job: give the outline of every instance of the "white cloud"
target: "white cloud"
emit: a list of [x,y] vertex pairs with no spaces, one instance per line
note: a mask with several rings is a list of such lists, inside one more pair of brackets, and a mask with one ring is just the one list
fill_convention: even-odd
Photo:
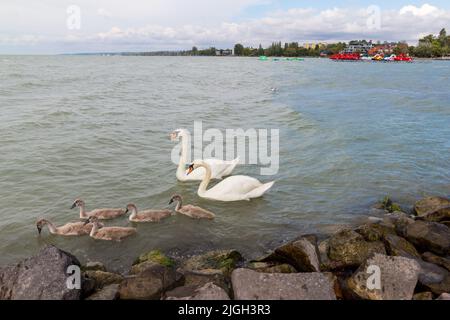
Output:
[[450,25],[450,11],[444,11],[428,5],[420,7],[408,6],[398,10],[382,11],[381,20],[381,29],[375,30],[367,26],[368,13],[366,9],[334,8],[321,11],[310,9],[292,9],[285,11],[278,11],[259,19],[255,19],[237,23],[223,23],[215,27],[203,27],[199,25],[186,25],[178,27],[165,27],[158,25],[152,25],[136,28],[129,28],[122,30],[116,27],[107,32],[99,33],[98,37],[105,41],[125,40],[129,41],[134,38],[142,40],[147,39],[150,43],[165,39],[170,43],[208,44],[241,42],[253,45],[260,43],[268,43],[275,40],[289,41],[314,40],[346,40],[356,38],[370,38],[382,40],[399,40],[416,41],[421,33],[437,33],[441,28]]
[[[423,34],[436,33],[443,27],[450,28],[450,10],[444,10],[428,4],[420,6],[408,5],[396,10],[382,10],[380,29],[369,28],[367,24],[370,12],[365,8],[332,8],[321,10],[310,8],[291,8],[287,10],[278,10],[258,18],[236,20],[236,16],[248,6],[267,3],[267,0],[242,0],[214,1],[200,0],[189,2],[178,0],[129,0],[126,6],[120,0],[97,0],[95,6],[89,0],[78,0],[82,13],[82,29],[76,32],[65,29],[66,9],[67,0],[60,0],[61,5],[53,5],[55,0],[42,0],[43,5],[49,10],[48,17],[30,17],[27,12],[38,9],[36,4],[29,5],[27,11],[17,10],[17,6],[0,4],[0,9],[8,8],[9,23],[4,23],[4,10],[0,14],[0,32],[9,35],[0,37],[0,48],[7,43],[33,42],[29,39],[36,39],[46,44],[51,43],[61,51],[138,50],[182,49],[195,45],[203,47],[212,45],[219,46],[230,46],[237,42],[255,46],[260,43],[266,45],[273,41],[332,41],[362,38],[377,40],[404,40],[414,43]],[[37,30],[35,38],[27,38],[22,35],[30,35],[30,30]],[[25,0],[15,0],[20,4]],[[38,27],[37,22],[42,22]]]
[[408,14],[413,14],[411,15],[422,17],[422,16],[433,15],[439,14],[439,9],[436,7],[429,4],[425,4],[420,7],[417,7],[413,5],[403,6],[405,7],[401,8],[400,13],[401,15]]

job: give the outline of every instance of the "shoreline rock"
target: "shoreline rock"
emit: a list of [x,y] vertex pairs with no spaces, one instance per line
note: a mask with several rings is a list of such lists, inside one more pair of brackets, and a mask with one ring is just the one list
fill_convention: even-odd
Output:
[[271,254],[258,261],[265,262],[273,262],[273,261],[285,263],[293,267],[300,272],[316,272],[320,271],[320,256],[317,244],[317,237],[314,235],[304,235],[275,249],[275,251]]
[[[363,263],[348,281],[348,287],[354,294],[362,299],[373,300],[411,300],[414,294],[414,290],[417,284],[419,278],[420,268],[419,264],[415,260],[402,257],[391,257],[380,254],[376,254]],[[377,285],[377,272],[380,272],[380,281]],[[371,278],[373,275],[373,283]],[[368,287],[370,285],[374,287]]]
[[248,269],[236,269],[232,274],[232,281],[234,296],[235,300],[336,300],[336,296],[334,290],[334,284],[330,277],[322,273],[299,273],[291,274],[269,273],[261,273]]
[[165,300],[192,300],[196,301],[205,300],[220,300],[225,301],[230,299],[226,291],[220,287],[210,282],[201,287],[195,286],[189,286],[179,287],[167,293]]
[[406,227],[406,231],[405,238],[415,246],[419,249],[426,251],[430,251],[436,254],[440,255],[444,255],[448,253],[450,249],[450,229],[444,225],[439,223],[433,222],[420,221],[416,221],[410,224]]
[[419,217],[423,217],[445,207],[450,207],[450,199],[448,199],[441,197],[427,197],[425,198],[420,200],[415,203],[413,211]]
[[334,235],[330,238],[328,252],[328,256],[331,261],[334,262],[335,268],[341,269],[346,268],[356,268],[364,262],[369,257],[373,254],[376,253],[386,254],[385,247],[383,243],[379,241],[367,242],[362,235],[352,230],[343,230]]
[[183,275],[176,271],[174,268],[156,264],[135,275],[131,275],[127,277],[120,283],[119,292],[120,299],[127,300],[160,300],[164,293],[184,284],[184,279]]
[[[22,261],[17,264],[0,268],[0,300],[79,300],[81,296],[81,289],[70,289],[67,285],[68,275],[68,266],[80,267],[80,263],[76,257],[53,246],[46,246],[35,255]],[[84,277],[81,277],[81,286],[83,286]]]

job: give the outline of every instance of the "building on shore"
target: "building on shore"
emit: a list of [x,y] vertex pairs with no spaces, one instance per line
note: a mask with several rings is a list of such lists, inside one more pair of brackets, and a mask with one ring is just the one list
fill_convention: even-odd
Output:
[[346,48],[345,47],[344,53],[354,54],[355,53],[368,54],[370,50],[374,47],[374,44],[370,41],[363,40],[361,41],[355,40],[357,41],[350,41]]
[[308,49],[314,50],[315,49],[318,47],[320,49],[322,49],[326,47],[328,45],[325,43],[320,42],[318,43],[305,43],[303,44],[303,48]]
[[378,45],[374,46],[373,48],[368,51],[368,53],[370,56],[374,56],[377,54],[381,54],[385,56],[387,56],[393,54],[396,44],[388,43],[384,43],[386,44]]
[[231,49],[216,49],[216,56],[229,56],[233,55],[233,50]]

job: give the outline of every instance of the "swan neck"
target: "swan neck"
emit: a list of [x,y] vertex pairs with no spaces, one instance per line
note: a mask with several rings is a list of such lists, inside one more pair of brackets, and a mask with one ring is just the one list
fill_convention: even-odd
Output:
[[207,187],[209,184],[212,175],[210,166],[204,162],[201,162],[203,163],[198,166],[203,167],[204,167],[206,172],[200,185],[198,190],[198,194],[200,195],[206,192]]
[[87,216],[85,209],[85,205],[84,204],[80,206],[80,219],[84,219],[88,218],[88,214]]
[[99,228],[98,222],[94,222],[91,230],[90,235],[92,237],[94,237],[97,232]]
[[137,213],[138,213],[136,208],[134,208],[131,210],[131,214],[129,218],[131,220],[135,219],[137,217]]
[[182,206],[182,200],[180,199],[177,200],[177,204],[175,210],[176,211],[177,211],[181,210]]

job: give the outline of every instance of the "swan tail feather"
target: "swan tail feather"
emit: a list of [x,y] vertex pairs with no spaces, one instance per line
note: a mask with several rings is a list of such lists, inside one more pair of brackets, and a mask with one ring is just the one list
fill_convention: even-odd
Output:
[[270,189],[271,189],[275,182],[276,181],[271,181],[273,182],[266,183],[255,189],[247,193],[246,197],[250,199],[251,198],[256,198],[260,197],[266,192]]
[[240,161],[240,157],[237,157],[236,159],[229,161],[229,165],[223,173],[222,175],[225,176],[229,176],[239,163]]

